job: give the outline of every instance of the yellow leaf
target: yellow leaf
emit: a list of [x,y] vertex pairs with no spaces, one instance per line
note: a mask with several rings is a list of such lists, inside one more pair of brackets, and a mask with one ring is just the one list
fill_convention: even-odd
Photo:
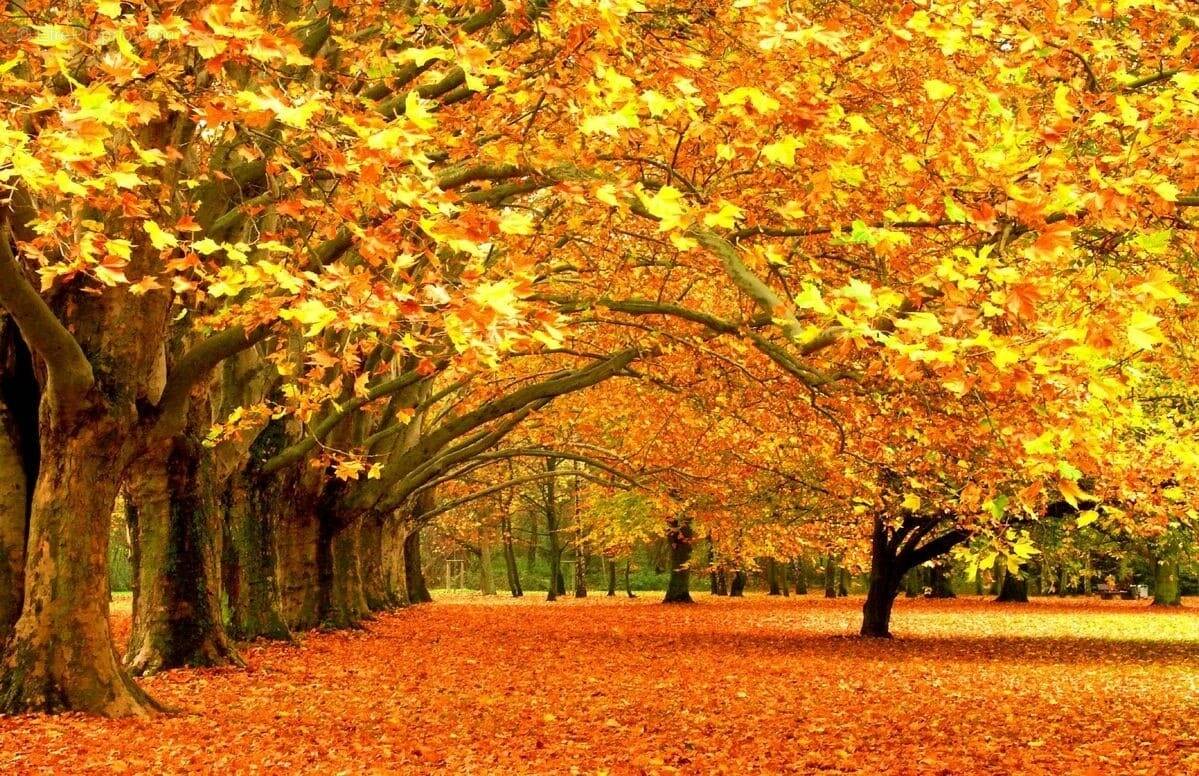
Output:
[[766,145],[762,150],[762,155],[767,160],[786,167],[794,167],[796,150],[801,147],[800,141],[793,136],[789,135],[779,141]]
[[639,193],[639,197],[643,205],[648,212],[660,220],[659,231],[666,231],[679,227],[686,212],[686,208],[682,192],[672,186],[662,186],[652,197],[646,197],[644,193]]
[[944,100],[956,93],[957,89],[954,85],[945,82],[938,79],[927,79],[923,84],[925,90],[929,98],[933,100]]
[[415,91],[410,91],[406,97],[405,102],[405,115],[414,125],[421,129],[430,129],[436,126],[436,121],[432,114],[425,108],[425,101],[421,99]]
[[736,220],[742,217],[744,213],[741,208],[726,201],[722,203],[721,208],[716,213],[709,213],[704,216],[703,221],[704,225],[710,228],[717,228],[732,229],[735,225]]
[[913,513],[918,511],[923,503],[921,499],[917,494],[907,493],[901,503],[901,507],[906,510]]
[[151,244],[155,249],[162,250],[167,248],[176,247],[178,244],[178,239],[173,234],[163,231],[156,222],[148,220],[143,222],[143,228],[149,237]]

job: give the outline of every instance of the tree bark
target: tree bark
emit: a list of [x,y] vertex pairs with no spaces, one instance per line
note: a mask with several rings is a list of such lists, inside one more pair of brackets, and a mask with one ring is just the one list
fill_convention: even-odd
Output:
[[794,590],[797,595],[806,595],[808,592],[808,582],[807,578],[809,572],[808,563],[805,557],[801,557],[795,560],[795,583]]
[[524,596],[519,575],[519,569],[516,559],[513,538],[511,532],[511,520],[509,511],[507,507],[502,517],[503,550],[508,583],[512,597],[517,598]]
[[1179,563],[1175,561],[1158,560],[1155,562],[1154,593],[1152,605],[1157,606],[1182,606],[1179,582]]
[[849,590],[849,574],[847,569],[843,567],[839,569],[838,577],[837,594],[838,597],[844,597],[848,596]]
[[871,551],[871,565],[867,595],[863,610],[863,620],[860,632],[860,636],[875,638],[891,638],[889,626],[894,600],[897,595],[901,578],[906,570],[901,568],[897,562],[895,548],[891,546],[890,539],[885,523],[881,517],[876,517],[874,521]]
[[826,598],[837,598],[837,569],[834,557],[830,554],[826,558],[824,573],[824,594]]
[[778,565],[773,557],[769,557],[765,559],[764,568],[768,589],[768,596],[782,596],[782,590],[779,581]]
[[25,550],[28,518],[28,482],[14,423],[2,396],[0,396],[0,646],[6,641],[20,615],[23,595]]
[[689,589],[690,579],[690,563],[694,534],[691,516],[670,518],[666,535],[670,552],[670,577],[663,603],[692,603]]
[[631,587],[631,558],[626,560],[624,575],[625,586],[627,597],[631,599],[636,597]]
[[[546,480],[544,493],[546,500],[546,528],[549,544],[549,575],[547,600],[552,601],[556,600],[559,595],[565,595],[565,587],[560,568],[561,556],[561,551],[558,533],[558,520],[555,478],[551,477]],[[554,472],[557,468],[558,460],[554,458],[546,458],[546,472]]]
[[493,573],[490,531],[489,527],[483,526],[479,531],[480,563],[480,579],[481,591],[484,596],[496,596],[496,591]]
[[318,575],[320,592],[319,621],[322,628],[331,629],[361,628],[363,621],[371,617],[364,590],[360,561],[360,529],[364,516],[343,517],[322,512],[320,516],[317,550]]
[[372,513],[368,513],[362,517],[359,527],[360,569],[364,596],[367,606],[371,612],[383,612],[393,610],[399,604],[392,596],[386,583],[383,552],[384,516]]
[[198,423],[189,423],[189,429],[169,441],[163,450],[150,451],[131,466],[128,509],[135,570],[133,621],[125,664],[134,675],[148,675],[170,668],[245,664],[225,631],[222,618],[221,549],[222,534],[210,450],[202,447]]
[[427,603],[433,602],[427,587],[423,572],[420,545],[420,527],[410,529],[404,544],[404,554],[406,581],[409,601],[414,604]]
[[248,641],[260,638],[295,642],[284,613],[280,588],[275,529],[279,519],[278,510],[285,502],[279,476],[256,479],[245,471],[239,471],[231,477],[225,491],[225,537],[222,568],[225,589],[229,604],[229,635],[236,639]]
[[406,530],[401,513],[392,511],[383,522],[382,542],[383,574],[385,588],[389,599],[397,609],[410,604],[407,587],[404,545],[406,537]]
[[999,593],[996,599],[997,602],[1020,603],[1028,603],[1027,583],[1022,573],[1009,573],[1004,574]]
[[742,570],[739,569],[734,572],[729,588],[729,597],[743,597],[745,587],[747,583],[747,574]]
[[0,713],[79,710],[110,716],[144,716],[163,709],[135,684],[119,664],[109,630],[108,542],[111,517],[124,464],[129,430],[103,413],[97,418],[77,418],[67,429],[48,416],[55,413],[43,404],[40,467],[32,498],[22,611],[0,662]]
[[606,558],[604,561],[607,578],[607,597],[616,597],[617,579],[616,564],[614,559]]

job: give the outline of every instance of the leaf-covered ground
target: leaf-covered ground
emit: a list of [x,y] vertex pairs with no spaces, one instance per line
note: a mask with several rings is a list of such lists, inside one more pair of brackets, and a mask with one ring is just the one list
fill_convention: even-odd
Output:
[[[1165,613],[1131,602],[1038,601],[1023,607],[979,601],[899,601],[893,642],[854,639],[860,599],[702,599],[692,607],[665,607],[650,599],[591,599],[545,604],[539,597],[522,600],[463,598],[381,617],[364,632],[311,634],[301,647],[253,646],[246,650],[251,670],[179,670],[144,682],[156,696],[184,710],[176,716],[146,721],[105,721],[77,716],[0,718],[0,772],[297,773],[375,772],[444,773],[981,773],[1124,774],[1199,773],[1199,615],[1192,609]],[[123,634],[128,623],[118,614],[114,626]]]

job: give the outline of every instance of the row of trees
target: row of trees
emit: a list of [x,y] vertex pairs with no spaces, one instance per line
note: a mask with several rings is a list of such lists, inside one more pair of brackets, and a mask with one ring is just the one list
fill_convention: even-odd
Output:
[[[466,0],[270,3],[230,0],[152,4],[25,0],[0,14],[0,643],[0,711],[77,709],[122,716],[158,709],[130,676],[179,665],[238,663],[234,638],[287,638],[299,628],[350,626],[412,594],[419,525],[472,502],[539,482],[547,524],[558,519],[559,482],[595,481],[597,495],[579,509],[612,547],[638,540],[652,517],[682,571],[694,539],[710,537],[726,569],[752,557],[795,557],[806,544],[848,553],[869,535],[872,574],[863,633],[883,636],[904,573],[952,550],[1019,562],[1030,554],[1032,527],[1064,503],[1075,520],[1161,541],[1193,518],[1196,475],[1192,310],[1197,102],[1196,57],[1185,6],[1171,3],[891,4]],[[135,627],[122,665],[106,624],[108,519],[123,492],[135,548]],[[624,488],[650,499],[643,516],[620,506]]]

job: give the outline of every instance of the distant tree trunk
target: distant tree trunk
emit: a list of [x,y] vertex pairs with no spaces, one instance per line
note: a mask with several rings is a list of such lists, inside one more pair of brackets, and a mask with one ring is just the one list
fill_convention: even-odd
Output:
[[587,574],[589,563],[589,558],[585,550],[583,539],[580,531],[576,530],[574,585],[574,594],[576,598],[582,598],[587,596]]
[[1058,597],[1064,597],[1068,595],[1068,581],[1067,568],[1065,563],[1062,563],[1059,567],[1059,577],[1057,593]]
[[667,536],[670,552],[670,575],[664,603],[693,603],[689,591],[690,575],[690,562],[694,535],[691,516],[675,516],[668,521]]
[[768,590],[768,596],[780,596],[782,593],[778,578],[778,570],[776,560],[772,557],[767,557],[764,563],[764,569]]
[[1182,606],[1179,582],[1179,568],[1180,564],[1176,561],[1157,560],[1155,563],[1154,594],[1152,605],[1157,606]]
[[798,595],[806,595],[808,592],[808,581],[807,577],[809,572],[807,559],[802,556],[795,560],[795,593]]
[[420,544],[420,526],[410,529],[405,540],[404,547],[405,575],[409,601],[414,604],[429,603],[432,599],[427,587],[423,571]]
[[844,597],[848,596],[849,590],[849,575],[848,570],[840,567],[838,575],[838,586],[837,593],[838,597]]
[[745,587],[747,583],[747,575],[743,570],[739,569],[734,572],[730,585],[729,592],[729,597],[743,597]]
[[1003,557],[998,557],[995,562],[992,582],[991,587],[991,594],[997,596],[1001,593],[1004,578],[1006,574],[1006,563]]
[[826,598],[837,598],[837,569],[834,557],[831,555],[826,556],[824,572],[824,594]]
[[[558,533],[558,524],[556,479],[551,475],[546,481],[544,494],[546,498],[546,531],[549,543],[549,575],[547,600],[552,601],[556,600],[559,595],[565,595],[564,580],[560,569],[561,557],[561,550]],[[558,459],[552,458],[547,458],[545,464],[547,472],[551,474],[557,469]]]
[[481,591],[484,596],[496,596],[496,591],[492,566],[492,558],[490,530],[487,526],[481,526],[479,532],[480,564],[480,579]]
[[776,581],[782,591],[783,597],[789,597],[790,593],[790,588],[788,580],[788,572],[790,565],[789,563],[782,563],[775,561]]
[[924,574],[924,567],[911,568],[904,576],[903,583],[906,598],[917,598],[922,596],[925,587]]
[[527,548],[526,563],[526,572],[532,574],[535,569],[537,557],[537,552],[540,540],[539,532],[538,528],[537,515],[535,511],[528,512],[529,524],[529,536]]
[[1000,591],[996,599],[997,602],[1028,603],[1027,583],[1022,573],[1005,573],[1001,584]]
[[717,570],[716,575],[716,580],[717,586],[716,595],[721,596],[729,596],[729,576],[727,570],[722,567]]
[[710,594],[714,596],[720,595],[719,573],[719,569],[716,558],[715,549],[711,535],[709,533],[706,538],[708,555],[709,575]]
[[511,529],[511,518],[506,508],[501,519],[504,558],[508,583],[512,597],[517,598],[524,596],[521,585]]
[[936,564],[930,570],[930,586],[932,590],[932,597],[935,598],[947,599],[956,597],[951,585],[949,575],[944,565],[940,564]]
[[626,593],[628,598],[636,598],[631,586],[631,558],[627,558],[624,573],[624,578]]
[[617,579],[616,563],[614,559],[606,558],[604,561],[607,578],[607,597],[616,597]]

